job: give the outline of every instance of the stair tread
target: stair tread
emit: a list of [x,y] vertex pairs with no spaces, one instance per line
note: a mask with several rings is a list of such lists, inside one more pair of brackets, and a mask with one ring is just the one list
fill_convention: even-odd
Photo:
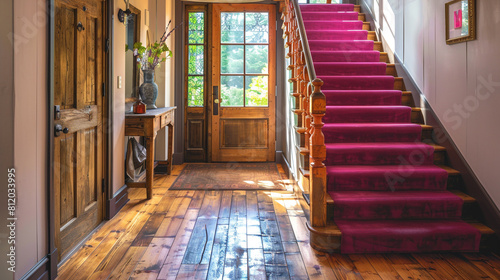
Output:
[[[377,193],[392,194],[390,195],[403,194],[405,193],[410,194],[414,194],[419,195],[423,193],[428,193],[445,192],[447,191],[402,191],[398,192],[386,191],[335,191],[335,193],[359,193],[375,193],[374,195],[379,196]],[[471,204],[476,202],[475,198],[472,197],[458,190],[450,190],[446,192],[449,192],[459,197],[463,200],[465,204]],[[326,200],[327,204],[332,205],[334,204],[334,200],[331,196],[332,192],[334,191],[329,191],[329,196],[326,197]],[[405,197],[404,195],[400,195],[402,196],[398,196],[401,198]]]
[[327,105],[326,108],[329,109],[375,109],[379,110],[398,109],[406,109],[410,108],[409,106],[399,105],[375,105],[377,106],[369,105]]
[[[398,192],[388,191],[329,191],[330,197],[336,195],[338,199],[351,199],[356,198],[363,197],[363,200],[382,201],[380,200],[389,198],[392,200],[418,200],[427,201],[430,199],[440,200],[447,199],[451,199],[455,198],[460,199],[467,203],[472,203],[476,201],[473,198],[461,192],[457,191],[440,191],[410,190],[408,191],[402,191]],[[331,203],[335,201],[332,197]]]
[[372,128],[385,128],[387,127],[392,128],[415,127],[421,127],[421,125],[412,123],[328,123],[323,126],[326,127],[352,127],[367,128],[365,127]]
[[[337,224],[333,221],[329,221],[327,225],[323,227],[316,227],[312,226],[308,223],[307,225],[310,230],[311,231],[317,234],[327,236],[332,236],[341,237],[342,234]],[[496,233],[492,229],[485,225],[477,221],[473,220],[461,220],[464,222],[478,229],[483,236],[493,235]],[[437,220],[433,223],[439,223],[443,221],[448,221],[446,220]],[[409,222],[415,222],[414,220]]]
[[460,175],[460,171],[454,169],[448,166],[444,165],[436,165],[439,167],[447,171],[450,177],[451,176],[455,176]]
[[[327,172],[339,172],[345,174],[348,172],[357,172],[374,173],[397,172],[401,170],[401,166],[397,165],[335,165],[331,166],[327,166]],[[423,165],[419,166],[405,166],[405,170],[411,168],[412,173],[421,172],[427,172],[432,169],[437,170],[443,170],[448,171],[440,166],[434,165]]]

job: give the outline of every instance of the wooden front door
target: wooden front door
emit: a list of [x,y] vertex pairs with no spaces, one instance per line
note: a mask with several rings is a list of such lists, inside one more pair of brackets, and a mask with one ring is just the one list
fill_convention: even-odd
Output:
[[185,72],[185,161],[211,161],[215,162],[236,161],[275,161],[275,105],[276,47],[275,38],[276,32],[275,5],[258,4],[210,4],[187,6],[185,28],[186,43]]
[[99,225],[103,218],[103,193],[102,188],[103,176],[103,82],[103,18],[104,2],[100,0],[55,0],[55,42],[54,79],[54,105],[56,106],[54,120],[56,134],[54,140],[54,179],[56,244],[60,260],[77,244]]
[[211,113],[212,161],[275,161],[275,82],[276,46],[275,37],[276,33],[275,6],[258,4],[215,4],[212,10],[213,19],[212,24],[212,63],[211,92],[209,98],[212,108]]

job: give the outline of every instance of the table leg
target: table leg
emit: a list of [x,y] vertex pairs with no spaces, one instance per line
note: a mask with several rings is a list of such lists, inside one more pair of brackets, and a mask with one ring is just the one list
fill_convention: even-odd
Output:
[[169,161],[168,159],[169,164],[167,168],[167,174],[170,175],[172,170],[173,162],[173,148],[174,130],[173,123],[172,123],[168,125],[168,153]]
[[152,192],[154,176],[154,149],[155,141],[154,137],[146,137],[146,148],[147,152],[146,157],[146,183],[147,199],[151,199],[152,197]]

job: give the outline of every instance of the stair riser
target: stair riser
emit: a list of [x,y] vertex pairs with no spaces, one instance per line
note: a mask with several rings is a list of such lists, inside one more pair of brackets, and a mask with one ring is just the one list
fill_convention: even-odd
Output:
[[413,100],[411,94],[403,94],[402,97],[401,104],[405,106],[408,106],[413,107],[413,102],[412,102]]
[[[477,217],[478,211],[477,203],[464,203],[461,211],[462,215],[459,218],[467,220],[468,219],[472,219],[475,217]],[[327,218],[329,222],[333,222],[334,220],[335,207],[335,203],[333,202],[327,204]]]
[[333,4],[328,5],[320,4],[301,4],[300,7],[301,11],[304,12],[308,11],[315,12],[332,12],[349,11],[353,11],[357,8],[353,5],[349,4]]
[[322,79],[324,83],[322,90],[394,90],[402,90],[395,86],[395,81],[394,77],[384,76],[358,77],[354,76],[346,77],[324,76],[317,76]]
[[381,132],[373,131],[358,131],[350,129],[348,130],[337,128],[323,128],[323,133],[325,136],[325,143],[358,143],[381,142],[413,142],[421,140],[421,131],[415,130],[411,132],[406,132],[401,133],[396,130],[394,131],[385,131]]
[[389,58],[387,53],[380,53],[380,62],[384,62],[389,63]]
[[319,76],[357,76],[380,75],[386,75],[387,64],[383,63],[367,63],[363,64],[359,63],[344,63],[346,64],[338,63],[331,64],[323,63],[316,63],[315,68],[316,74]]
[[363,179],[359,178],[340,178],[339,176],[329,175],[327,180],[328,182],[327,189],[334,191],[405,191],[418,190],[441,191],[445,190],[447,187],[448,179],[441,179],[411,176],[406,177],[405,174],[393,173],[384,174],[387,178],[374,177],[374,178]]
[[459,199],[458,200],[448,201],[437,201],[433,203],[426,201],[407,201],[393,202],[392,204],[382,203],[374,203],[370,204],[366,203],[356,203],[352,202],[346,203],[338,202],[334,204],[334,219],[361,220],[384,219],[394,220],[403,219],[460,219],[462,215],[463,200]]
[[394,65],[388,65],[386,68],[386,73],[384,74],[392,76],[397,77],[397,73]]
[[410,110],[401,109],[397,109],[388,111],[384,110],[367,110],[363,112],[357,110],[329,109],[327,106],[326,116],[322,119],[326,123],[409,123],[411,114],[410,115]]
[[470,252],[480,250],[481,232],[473,226],[462,221],[455,221],[451,220],[439,221],[426,220],[420,221],[383,221],[361,222],[339,221],[335,220],[338,227],[342,233],[341,248],[343,254],[363,253],[397,253],[451,251],[455,251]]
[[330,149],[327,148],[327,158],[325,161],[325,165],[329,166],[338,165],[414,165],[418,166],[423,165],[432,165],[435,161],[434,153],[430,153],[429,151],[413,150],[405,150],[401,151],[389,150],[352,150]]
[[327,159],[325,162],[326,165],[375,165],[379,164],[384,165],[432,165],[430,164],[439,165],[446,165],[446,151],[435,151],[432,156],[428,156],[423,152],[416,151],[410,155],[402,155],[388,156],[384,153],[376,154],[353,153],[349,153],[329,152],[327,149]]
[[337,31],[328,31],[330,32],[322,31],[307,31],[307,36],[309,40],[367,40],[368,36],[368,32],[366,31],[358,30],[360,31],[346,31],[341,30]]
[[336,30],[362,30],[364,25],[362,21],[323,21],[319,22],[315,21],[304,21],[304,25],[306,29],[306,31],[321,30],[329,30],[327,31]]
[[422,111],[412,111],[411,114],[411,121],[412,123],[421,124],[425,124],[424,119],[423,121],[423,116],[421,112]]
[[327,106],[343,106],[376,105],[384,105],[388,106],[392,105],[396,106],[401,105],[401,94],[364,94],[359,94],[353,93],[351,94],[331,93],[323,92],[326,96],[327,102]]
[[359,20],[363,21],[363,19],[359,17],[359,13],[349,12],[340,12],[336,13],[324,12],[317,13],[319,12],[302,12],[302,17],[304,21],[317,20],[322,20],[320,21],[329,20]]
[[380,53],[373,51],[368,51],[365,53],[352,53],[348,52],[340,53],[316,52],[312,52],[312,58],[315,63],[320,62],[380,62]]
[[[459,174],[457,175],[448,175],[448,179],[446,180],[445,187],[442,188],[443,191],[445,189],[450,190],[463,190],[463,182]],[[401,172],[396,174],[388,174],[388,176],[392,176],[400,180],[406,179],[404,180],[407,182],[411,181],[407,178],[405,179],[406,173],[403,167]],[[308,163],[304,166],[305,158],[309,159],[309,155],[304,156],[304,155],[299,154],[300,164],[302,168],[309,170]],[[379,185],[387,181],[385,178],[380,179],[376,179],[373,184]],[[376,189],[379,190],[391,190],[390,186],[385,185],[384,187]],[[423,182],[419,182],[414,186],[413,190],[417,189],[422,186],[417,184],[423,184]],[[372,190],[368,187],[364,187],[359,190]],[[439,165],[443,165],[440,163],[436,163],[436,157],[434,160],[434,164]],[[360,182],[356,182],[355,184],[363,184]],[[398,188],[400,188],[398,184],[394,185]],[[413,188],[403,189],[404,190],[409,190]],[[353,190],[351,189],[341,189],[344,190]]]
[[406,90],[404,84],[404,82],[402,78],[396,77],[394,83],[394,90],[399,90],[404,91]]
[[316,41],[310,40],[310,49],[312,52],[317,51],[368,51],[377,50],[377,44],[372,41],[362,41],[358,42],[342,41],[336,41],[338,42],[332,41],[333,42],[325,41]]

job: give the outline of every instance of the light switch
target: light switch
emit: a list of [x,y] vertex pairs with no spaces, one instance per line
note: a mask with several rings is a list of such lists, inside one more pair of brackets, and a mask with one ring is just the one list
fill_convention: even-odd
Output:
[[120,89],[122,88],[122,78],[121,76],[117,76],[117,88]]

